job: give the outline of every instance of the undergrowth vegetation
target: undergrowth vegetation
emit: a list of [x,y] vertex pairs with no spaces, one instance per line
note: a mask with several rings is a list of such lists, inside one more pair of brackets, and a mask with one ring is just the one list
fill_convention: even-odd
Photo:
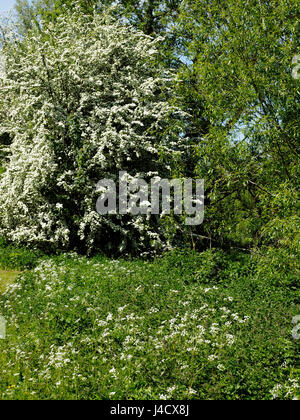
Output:
[[[294,0],[259,1],[253,0],[183,0],[159,1],[111,0],[16,0],[16,19],[0,19],[0,399],[134,399],[266,400],[299,398],[300,361],[299,218],[300,46],[299,3]],[[181,199],[176,185],[185,185],[185,180],[204,182],[204,195],[185,192]],[[153,180],[167,180],[175,186],[158,191],[159,211],[148,193]],[[186,224],[191,204],[205,206],[203,223]]]
[[30,269],[34,267],[37,263],[40,257],[43,255],[41,251],[34,250],[30,250],[24,247],[17,247],[7,243],[7,242],[0,238],[0,269],[6,270],[7,269],[16,269],[21,270]]
[[73,254],[42,259],[36,268],[23,274],[8,288],[1,302],[1,312],[8,321],[7,339],[0,342],[0,364],[2,368],[0,383],[0,398],[10,399],[294,399],[299,395],[297,361],[300,344],[291,335],[292,319],[299,311],[299,293],[291,287],[282,286],[274,287],[270,281],[261,281],[256,256],[238,253],[226,254],[221,251],[213,250],[200,253],[177,251],[152,261],[134,260],[112,260],[100,256],[90,259]]

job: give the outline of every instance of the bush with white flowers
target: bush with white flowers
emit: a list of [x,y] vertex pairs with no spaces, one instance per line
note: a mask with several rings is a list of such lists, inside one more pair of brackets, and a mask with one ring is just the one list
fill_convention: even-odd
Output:
[[168,77],[155,63],[157,54],[156,41],[138,31],[96,15],[91,18],[82,14],[59,17],[55,23],[45,24],[32,30],[25,39],[8,43],[3,50],[5,58],[5,72],[0,75],[0,106],[5,117],[0,124],[0,134],[8,132],[12,140],[10,151],[10,160],[0,182],[0,234],[15,242],[54,248],[73,248],[79,244],[84,250],[103,249],[140,249],[142,243],[156,244],[160,239],[158,234],[150,229],[144,216],[132,216],[127,215],[101,216],[96,211],[97,192],[96,185],[99,180],[105,178],[117,180],[119,171],[127,171],[131,177],[146,177],[150,174],[159,173],[159,154],[166,146],[166,121],[173,110],[165,98],[169,81]]

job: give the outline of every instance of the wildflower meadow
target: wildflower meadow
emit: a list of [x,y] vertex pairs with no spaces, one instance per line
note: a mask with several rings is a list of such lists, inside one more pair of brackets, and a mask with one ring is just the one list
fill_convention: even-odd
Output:
[[[115,404],[110,414],[144,414],[133,405],[141,401],[180,401],[188,405],[155,405],[154,416],[164,413],[188,417],[193,402],[205,400],[298,400],[300,396],[299,178],[299,77],[299,6],[296,0],[257,1],[239,0],[106,1],[90,0],[16,0],[10,13],[0,15],[0,400],[99,400]],[[119,401],[133,402],[132,413],[121,407]]]

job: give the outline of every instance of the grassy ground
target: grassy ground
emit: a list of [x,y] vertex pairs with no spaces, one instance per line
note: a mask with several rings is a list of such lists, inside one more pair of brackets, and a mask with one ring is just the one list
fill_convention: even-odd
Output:
[[292,318],[299,313],[298,292],[292,287],[277,287],[258,276],[250,256],[226,256],[219,253],[207,252],[202,254],[184,253],[168,255],[152,262],[139,260],[131,261],[98,258],[89,259],[72,255],[49,258],[43,261],[33,270],[23,273],[2,297],[0,308],[8,323],[6,340],[0,340],[0,399],[237,399],[294,399],[299,395],[299,341],[292,339]]
[[20,271],[12,270],[6,271],[8,270],[1,270],[0,268],[0,293],[4,293],[4,292],[8,286],[10,284],[15,280],[20,273]]

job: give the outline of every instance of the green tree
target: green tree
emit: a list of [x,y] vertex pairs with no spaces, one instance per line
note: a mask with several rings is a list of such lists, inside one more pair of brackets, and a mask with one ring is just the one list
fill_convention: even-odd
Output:
[[196,233],[213,238],[219,243],[227,240],[245,244],[252,244],[261,240],[262,226],[269,221],[261,216],[275,217],[268,204],[281,190],[283,184],[294,191],[299,178],[299,81],[292,78],[292,59],[299,51],[299,3],[294,0],[263,1],[226,0],[210,1],[184,0],[182,4],[178,27],[182,54],[189,58],[178,74],[178,88],[179,94],[187,85],[184,103],[188,103],[187,98],[201,105],[201,111],[196,118],[196,127],[204,117],[208,123],[209,132],[199,139],[196,155],[198,168],[197,173],[206,180],[206,216],[204,225]]

